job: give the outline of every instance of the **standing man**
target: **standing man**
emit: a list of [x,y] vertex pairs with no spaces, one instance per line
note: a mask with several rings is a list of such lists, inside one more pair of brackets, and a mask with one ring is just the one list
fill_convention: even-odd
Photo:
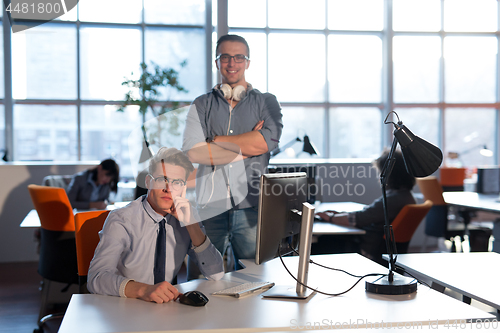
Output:
[[172,285],[187,253],[199,266],[201,271],[208,279],[217,280],[223,276],[224,272],[222,257],[206,235],[197,221],[186,197],[186,180],[194,168],[188,158],[180,151],[174,148],[161,148],[150,161],[149,172],[146,177],[147,195],[142,196],[124,207],[111,211],[100,233],[100,240],[89,268],[87,288],[90,292],[98,294],[135,298],[158,303],[164,303],[178,298],[180,292]]
[[184,135],[183,149],[193,163],[198,163],[196,187],[197,204],[207,234],[220,252],[224,254],[230,244],[237,263],[237,259],[253,259],[255,255],[257,219],[260,175],[266,172],[272,150],[278,146],[283,127],[282,120],[281,107],[275,96],[269,93],[261,93],[245,80],[245,71],[250,67],[249,47],[245,39],[236,35],[224,35],[217,42],[215,63],[222,78],[222,83],[215,86],[212,91],[195,99],[189,112]]
[[281,107],[274,95],[260,92],[245,80],[245,72],[250,65],[250,49],[245,39],[236,35],[224,35],[217,42],[215,64],[222,78],[222,83],[215,86],[210,92],[195,99],[189,112],[184,135],[183,149],[187,154],[191,162],[199,164],[196,183],[196,198],[199,211],[208,235],[217,249],[223,254],[231,244],[235,257],[235,263],[239,259],[255,259],[255,249],[260,175],[266,172],[270,156],[270,151],[278,146],[283,127]]

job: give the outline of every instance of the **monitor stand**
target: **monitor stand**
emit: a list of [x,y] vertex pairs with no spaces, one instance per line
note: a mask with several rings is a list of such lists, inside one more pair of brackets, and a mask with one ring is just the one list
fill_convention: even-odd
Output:
[[303,284],[297,283],[296,287],[290,286],[276,285],[272,288],[263,294],[262,293],[263,298],[273,298],[296,299],[307,299],[314,291],[303,286],[307,284],[312,238],[312,232],[314,219],[315,207],[304,201],[302,210],[301,226],[299,248],[299,263],[297,280]]

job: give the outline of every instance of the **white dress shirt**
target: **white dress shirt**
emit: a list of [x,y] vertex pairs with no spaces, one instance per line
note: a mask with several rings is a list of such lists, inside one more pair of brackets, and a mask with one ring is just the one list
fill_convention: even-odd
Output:
[[207,237],[204,243],[194,249],[191,243],[191,239],[186,228],[181,226],[178,220],[172,216],[168,215],[164,217],[154,211],[144,196],[139,198],[122,208],[111,211],[104,224],[103,229],[99,232],[100,240],[89,268],[87,287],[91,293],[124,297],[124,291],[126,283],[131,280],[152,285],[154,284],[154,277],[153,273],[156,242],[160,221],[164,218],[168,221],[165,225],[166,233],[166,258],[165,281],[171,282],[179,271],[187,253],[195,261],[203,274],[210,280],[219,280],[224,274],[223,261],[221,255]]

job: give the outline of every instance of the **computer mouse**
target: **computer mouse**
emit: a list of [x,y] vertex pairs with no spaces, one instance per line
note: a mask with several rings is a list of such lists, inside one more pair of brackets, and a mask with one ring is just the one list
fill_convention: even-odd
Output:
[[198,291],[189,291],[179,296],[179,302],[186,305],[195,306],[205,306],[208,302],[209,301],[208,297],[203,294],[202,292]]

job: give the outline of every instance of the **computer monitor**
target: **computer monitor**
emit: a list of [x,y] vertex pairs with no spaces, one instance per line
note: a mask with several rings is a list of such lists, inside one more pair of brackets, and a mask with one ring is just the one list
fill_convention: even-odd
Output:
[[312,230],[315,208],[307,202],[307,173],[294,173],[265,174],[261,175],[259,197],[256,251],[256,264],[261,264],[279,256],[288,254],[298,247],[299,259],[299,266],[297,278],[299,282],[294,287],[277,285],[265,293],[263,297],[297,298],[302,299],[306,298],[313,292],[306,287],[310,253],[312,236]]

